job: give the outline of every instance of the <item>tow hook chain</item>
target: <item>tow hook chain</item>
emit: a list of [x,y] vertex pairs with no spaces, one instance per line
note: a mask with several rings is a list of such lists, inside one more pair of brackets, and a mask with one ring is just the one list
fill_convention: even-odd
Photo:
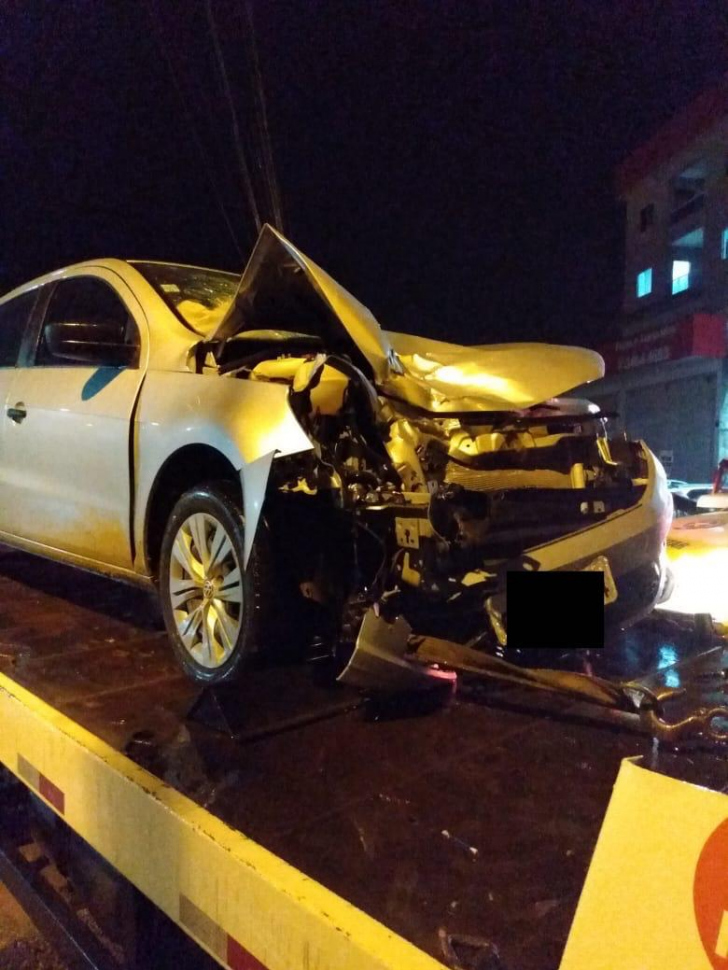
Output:
[[415,653],[409,655],[421,663],[443,665],[464,674],[498,682],[514,684],[589,702],[603,708],[609,708],[637,715],[644,730],[659,740],[675,742],[693,738],[701,738],[718,742],[728,742],[728,728],[721,730],[713,723],[720,719],[728,722],[728,706],[699,707],[681,719],[670,720],[665,709],[667,703],[685,695],[685,688],[659,688],[655,690],[637,682],[617,682],[587,674],[544,668],[530,668],[522,667],[470,647],[431,637],[411,638]]
[[630,694],[639,693],[641,697],[638,707],[641,722],[654,738],[670,742],[680,741],[692,738],[701,738],[721,742],[728,742],[728,730],[720,730],[712,723],[720,718],[728,723],[728,706],[700,707],[681,719],[672,721],[665,718],[664,703],[686,694],[685,688],[665,688],[655,691],[643,685],[630,684],[628,690]]

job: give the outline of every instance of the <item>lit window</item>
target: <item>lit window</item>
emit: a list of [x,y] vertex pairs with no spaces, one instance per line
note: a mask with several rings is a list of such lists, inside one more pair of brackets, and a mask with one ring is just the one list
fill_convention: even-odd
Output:
[[682,260],[673,260],[672,267],[672,295],[688,290],[690,283],[690,271],[691,265],[690,261]]
[[637,297],[640,298],[647,296],[652,292],[652,268],[648,268],[638,273],[636,285]]
[[672,246],[676,248],[685,249],[702,249],[704,245],[704,227],[700,226],[672,241]]
[[721,255],[722,259],[728,259],[728,228],[724,228],[722,231],[721,240]]

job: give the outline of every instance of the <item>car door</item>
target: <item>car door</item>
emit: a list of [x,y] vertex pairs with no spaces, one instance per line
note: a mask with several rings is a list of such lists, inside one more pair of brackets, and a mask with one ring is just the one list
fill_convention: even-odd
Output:
[[[123,569],[132,567],[131,516],[131,423],[144,372],[142,365],[146,358],[147,328],[142,308],[127,285],[115,273],[100,268],[92,273],[78,273],[56,281],[38,325],[26,366],[15,368],[5,405],[3,450],[5,474],[2,501],[8,511],[2,528],[18,538],[86,560]],[[58,334],[81,334],[81,340],[55,340]],[[132,345],[130,351],[119,354],[120,344]]]
[[[4,415],[8,397],[23,337],[38,296],[38,290],[34,289],[0,304],[0,406]],[[4,417],[0,422],[0,529],[4,528],[2,522],[11,518],[10,511],[3,499],[7,464],[7,457],[5,451],[6,424]]]

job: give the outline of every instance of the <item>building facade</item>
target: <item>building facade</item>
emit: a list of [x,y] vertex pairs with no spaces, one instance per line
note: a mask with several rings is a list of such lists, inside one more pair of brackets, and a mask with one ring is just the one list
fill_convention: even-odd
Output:
[[695,482],[709,481],[720,457],[728,457],[728,377],[726,331],[728,316],[728,77],[724,83],[700,96],[623,162],[617,173],[618,192],[626,208],[625,275],[619,338],[599,348],[605,360],[606,378],[589,387],[588,396],[607,410],[618,413],[618,425],[632,436],[645,439],[662,460],[669,476]]

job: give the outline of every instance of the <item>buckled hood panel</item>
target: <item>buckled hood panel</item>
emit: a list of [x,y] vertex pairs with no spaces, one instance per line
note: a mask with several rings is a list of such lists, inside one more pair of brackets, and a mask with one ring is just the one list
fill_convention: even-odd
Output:
[[242,275],[236,296],[213,336],[211,342],[224,342],[250,331],[274,329],[318,336],[327,352],[347,354],[374,382],[381,391],[432,413],[524,410],[603,376],[605,366],[599,354],[586,349],[535,343],[507,344],[468,347],[415,336],[383,331],[370,311],[270,225],[265,225]]

